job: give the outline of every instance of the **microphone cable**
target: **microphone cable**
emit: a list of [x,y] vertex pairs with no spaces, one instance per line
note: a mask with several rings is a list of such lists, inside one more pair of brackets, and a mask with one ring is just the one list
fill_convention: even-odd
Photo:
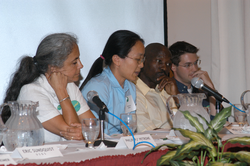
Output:
[[229,103],[229,104],[241,112],[246,113],[246,112],[238,108],[234,105],[231,103]]
[[133,134],[131,130],[127,125],[125,122],[115,115],[109,112],[108,111],[109,114],[115,117],[123,123],[128,129],[131,134],[131,135],[133,139],[134,144],[133,151],[137,145],[144,143],[150,144],[154,149],[156,147],[151,143],[147,141],[143,141],[139,142],[136,144],[135,143],[135,139]]

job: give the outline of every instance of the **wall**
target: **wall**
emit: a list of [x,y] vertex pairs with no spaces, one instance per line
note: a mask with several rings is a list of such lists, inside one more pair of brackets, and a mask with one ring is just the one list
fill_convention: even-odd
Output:
[[169,46],[177,41],[185,41],[190,43],[194,45],[200,49],[198,53],[202,62],[201,61],[201,66],[202,70],[206,70],[211,78],[211,4],[210,0],[167,0],[168,24],[168,42]]
[[139,34],[145,41],[145,45],[152,42],[164,43],[163,26],[163,1],[143,0],[120,0],[118,1],[112,0],[38,0],[34,1],[30,0],[0,0],[0,54],[1,58],[0,65],[0,101],[2,101],[11,75],[15,70],[17,66],[16,64],[23,55],[28,55],[34,57],[36,49],[42,38],[51,33],[66,32],[70,32],[76,34],[79,40],[80,57],[84,67],[81,71],[82,76],[85,77],[95,59],[99,57],[109,36],[115,31],[121,29],[125,29],[133,31]]

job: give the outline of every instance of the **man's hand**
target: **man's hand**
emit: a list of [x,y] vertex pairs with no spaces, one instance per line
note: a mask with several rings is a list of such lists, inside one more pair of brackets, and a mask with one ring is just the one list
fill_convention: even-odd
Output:
[[[207,72],[205,71],[200,70],[196,71],[193,75],[193,77],[197,77],[202,79],[204,83],[205,84],[210,87],[210,88],[215,90],[214,86]],[[209,97],[210,109],[210,115],[211,115],[215,116],[216,114],[216,109],[215,107],[216,103],[216,99],[212,96]]]
[[215,89],[213,84],[207,72],[202,70],[200,70],[196,71],[193,75],[193,77],[197,77],[203,80],[204,84],[208,85],[210,88]]
[[158,86],[159,91],[162,91],[164,88],[166,92],[171,95],[175,95],[179,93],[176,83],[175,79],[174,78],[170,78],[164,75],[164,76],[159,77],[157,80],[161,80],[161,81]]

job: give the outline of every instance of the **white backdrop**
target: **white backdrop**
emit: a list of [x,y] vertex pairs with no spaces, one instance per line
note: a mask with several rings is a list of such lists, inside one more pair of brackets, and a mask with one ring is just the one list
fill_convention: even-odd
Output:
[[[207,71],[214,84],[216,89],[232,103],[235,104],[240,104],[240,97],[243,91],[250,90],[250,42],[250,0],[208,0],[204,1],[198,0],[168,0],[168,38],[169,45],[180,40],[192,43],[200,49],[198,53],[202,61],[201,64],[201,69]],[[250,92],[246,96],[248,97],[248,101],[250,104]],[[229,105],[225,103],[224,107],[228,107]]]
[[34,56],[36,49],[42,38],[51,33],[64,32],[70,32],[76,34],[79,40],[80,57],[84,67],[81,71],[82,76],[85,77],[95,59],[100,55],[109,36],[115,31],[119,29],[124,29],[131,30],[139,34],[145,41],[145,45],[152,42],[164,43],[163,14],[163,1],[161,0],[102,0],[34,0],[0,0],[0,54],[1,58],[0,65],[0,101],[2,101],[11,75],[15,71],[17,63],[22,55],[27,55]]
[[[215,85],[226,98],[234,104],[236,103],[240,103],[240,96],[244,90],[250,90],[250,77],[249,73],[250,69],[250,13],[250,0],[211,0],[211,10],[212,16],[211,20],[212,24],[212,77]],[[248,104],[250,101],[250,93],[247,93],[246,97],[248,97]]]

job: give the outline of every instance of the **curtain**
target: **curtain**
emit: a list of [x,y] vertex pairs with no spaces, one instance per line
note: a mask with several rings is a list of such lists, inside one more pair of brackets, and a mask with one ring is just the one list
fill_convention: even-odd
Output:
[[[240,103],[240,97],[243,91],[250,90],[250,47],[250,0],[211,0],[211,19],[212,41],[212,72],[211,76],[214,84],[218,91],[225,97],[233,104]],[[248,103],[250,98],[250,92],[246,97]]]

